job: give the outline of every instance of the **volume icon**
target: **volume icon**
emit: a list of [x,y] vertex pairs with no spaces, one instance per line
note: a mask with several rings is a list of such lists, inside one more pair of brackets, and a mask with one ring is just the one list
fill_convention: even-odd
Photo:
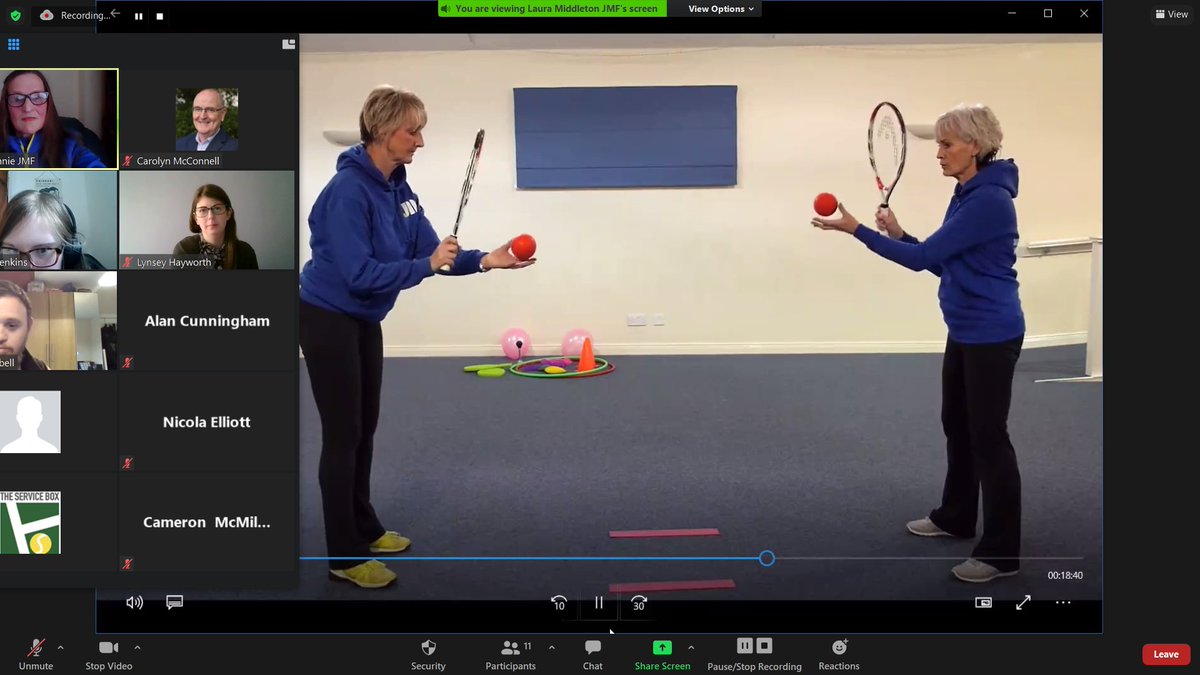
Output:
[[126,599],[125,603],[128,608],[140,610],[144,607],[144,601],[142,596],[138,595],[139,596],[131,596]]

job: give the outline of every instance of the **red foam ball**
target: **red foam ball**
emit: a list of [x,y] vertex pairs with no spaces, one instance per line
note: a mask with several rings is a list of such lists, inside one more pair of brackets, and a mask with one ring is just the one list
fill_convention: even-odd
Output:
[[821,193],[814,199],[814,210],[821,216],[830,216],[838,209],[838,201],[836,197],[829,193]]
[[510,249],[514,256],[519,260],[526,261],[533,257],[536,251],[536,242],[532,236],[528,234],[523,234],[513,239]]

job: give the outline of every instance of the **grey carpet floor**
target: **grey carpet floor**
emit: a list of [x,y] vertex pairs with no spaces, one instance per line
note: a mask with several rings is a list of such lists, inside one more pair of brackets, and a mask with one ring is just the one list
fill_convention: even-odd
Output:
[[[384,599],[545,599],[560,593],[574,598],[606,593],[611,583],[731,579],[736,589],[670,593],[669,599],[805,599],[872,600],[969,599],[981,588],[954,580],[948,570],[970,554],[972,541],[912,537],[903,526],[938,505],[946,456],[939,419],[941,355],[613,356],[617,370],[609,376],[577,380],[487,379],[461,373],[462,365],[490,362],[487,358],[387,359],[373,473],[373,504],[387,525],[413,538],[413,548],[390,564],[401,578],[391,589],[370,592],[327,581],[325,561],[303,561],[300,589],[270,597]],[[1082,375],[1083,346],[1024,350],[1018,366],[1009,425],[1023,480],[1023,573],[985,587],[995,598],[1099,599],[1101,590],[1101,383],[1037,384],[1035,379]],[[326,556],[317,475],[321,430],[305,374],[301,380],[301,555]],[[640,557],[755,557],[767,549],[780,559],[768,568],[752,560],[619,561],[420,561],[421,556]],[[717,527],[721,536],[670,540],[615,540],[609,530]],[[1048,571],[1083,570],[1083,581],[1050,581]],[[268,593],[196,594],[202,597],[268,597]]]

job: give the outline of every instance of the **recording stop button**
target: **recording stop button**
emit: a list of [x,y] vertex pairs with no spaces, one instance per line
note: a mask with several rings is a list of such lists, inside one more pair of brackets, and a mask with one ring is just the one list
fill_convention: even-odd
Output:
[[1190,664],[1190,646],[1186,644],[1146,644],[1143,648],[1143,664],[1149,666],[1186,666]]

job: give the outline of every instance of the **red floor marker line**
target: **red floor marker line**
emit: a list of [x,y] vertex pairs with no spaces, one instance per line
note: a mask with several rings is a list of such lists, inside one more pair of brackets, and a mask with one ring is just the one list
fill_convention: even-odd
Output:
[[721,534],[717,528],[700,528],[698,529],[675,529],[651,530],[610,531],[609,538],[642,538],[675,537],[718,536]]
[[638,593],[706,590],[724,590],[737,588],[732,579],[718,579],[712,580],[656,582],[613,583],[609,587],[609,593]]

